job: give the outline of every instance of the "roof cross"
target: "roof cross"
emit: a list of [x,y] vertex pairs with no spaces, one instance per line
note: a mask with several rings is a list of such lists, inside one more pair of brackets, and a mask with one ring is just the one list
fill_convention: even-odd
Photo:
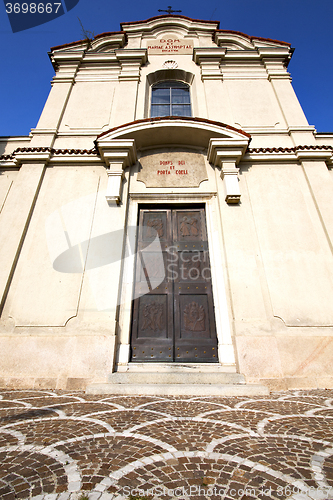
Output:
[[158,12],[166,12],[170,15],[171,13],[178,12],[183,12],[180,10],[172,10],[172,7],[170,6],[168,6],[167,10],[164,10],[158,9]]

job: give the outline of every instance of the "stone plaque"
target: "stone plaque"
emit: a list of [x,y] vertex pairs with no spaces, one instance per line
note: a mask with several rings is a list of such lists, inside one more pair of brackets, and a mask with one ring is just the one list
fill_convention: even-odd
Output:
[[194,45],[193,40],[183,39],[177,38],[173,36],[167,36],[158,40],[150,42],[147,47],[148,51],[148,54],[192,54]]
[[148,187],[199,187],[200,183],[208,179],[204,156],[199,153],[179,151],[168,151],[162,150],[140,157],[140,169],[138,175],[137,180],[143,182]]

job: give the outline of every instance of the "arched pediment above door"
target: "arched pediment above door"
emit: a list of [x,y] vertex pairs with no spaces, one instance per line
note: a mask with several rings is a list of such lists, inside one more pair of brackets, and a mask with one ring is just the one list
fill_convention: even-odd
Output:
[[208,161],[221,169],[221,176],[224,180],[226,192],[226,202],[231,203],[238,203],[240,199],[237,177],[238,171],[237,166],[248,146],[251,138],[248,133],[225,124],[201,118],[187,117],[165,117],[137,120],[111,129],[98,136],[95,142],[97,148],[101,156],[109,168],[108,172],[109,178],[108,201],[120,202],[121,182],[124,168],[134,165],[138,159],[136,151],[160,147],[190,147],[206,149]]
[[117,139],[135,139],[136,149],[143,149],[151,147],[166,146],[174,145],[179,146],[183,145],[199,147],[208,149],[210,139],[220,139],[229,140],[230,144],[236,141],[240,141],[248,146],[250,139],[250,134],[226,124],[201,118],[191,117],[162,117],[160,118],[150,118],[134,121],[111,129],[99,135],[96,140],[96,145],[100,150],[109,141]]

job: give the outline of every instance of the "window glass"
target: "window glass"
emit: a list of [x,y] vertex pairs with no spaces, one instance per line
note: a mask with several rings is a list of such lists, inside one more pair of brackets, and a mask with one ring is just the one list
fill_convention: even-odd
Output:
[[191,112],[190,93],[189,86],[181,82],[173,81],[165,81],[152,86],[151,111],[151,117],[172,116],[191,116]]
[[151,117],[155,117],[168,116],[170,115],[170,106],[168,105],[153,105],[151,111]]
[[187,92],[185,91],[184,93],[184,89],[180,89],[174,88],[175,89],[171,89],[171,100],[173,104],[183,103],[190,104],[190,96],[188,90]]
[[[191,116],[191,110],[189,106],[177,105],[172,105],[172,115],[170,116]],[[167,115],[162,115],[165,116]]]
[[157,104],[164,103],[169,104],[170,100],[170,90],[168,89],[154,89],[153,87],[152,94],[152,103]]

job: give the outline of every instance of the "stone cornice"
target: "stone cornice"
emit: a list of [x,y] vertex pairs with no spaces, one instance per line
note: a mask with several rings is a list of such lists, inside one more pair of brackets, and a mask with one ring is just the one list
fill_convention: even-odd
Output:
[[228,139],[211,139],[209,143],[208,151],[207,156],[208,161],[216,166],[220,166],[225,162],[231,162],[237,165],[241,159],[247,149],[249,140],[244,139],[242,140],[232,139],[226,138]]
[[[281,161],[290,160],[294,161],[301,160],[323,160],[330,165],[333,160],[333,146],[329,145],[300,145],[295,147],[269,147],[247,148],[242,158],[242,161],[258,160],[259,161],[273,160]],[[5,166],[12,167],[16,166],[24,161],[33,162],[44,160],[51,163],[63,157],[63,161],[77,161],[80,159],[87,159],[101,161],[97,148],[87,149],[59,149],[47,147],[29,147],[23,148],[19,147],[9,154],[0,155],[0,166]],[[98,139],[111,132],[122,128],[124,126],[120,126],[98,135]],[[251,136],[243,132],[245,138]],[[133,123],[141,122],[146,120],[139,120]],[[116,141],[112,140],[112,145],[115,145]],[[226,139],[229,143],[231,139]],[[234,128],[230,127],[231,131]],[[221,139],[216,140],[221,142]]]
[[238,170],[237,166],[241,160],[249,144],[249,139],[238,139],[227,138],[223,139],[210,139],[207,154],[207,161],[221,169],[221,177],[223,181],[225,190],[225,201],[229,204],[238,204],[240,200],[241,196],[238,179]]
[[[193,53],[193,59],[196,64],[201,66],[201,79],[223,79],[223,71],[220,65],[236,62],[256,63],[262,66],[267,71],[261,77],[266,74],[268,79],[285,78],[290,79],[290,75],[286,69],[290,60],[292,52],[289,46],[256,47],[251,45],[239,47],[236,49],[221,46],[217,47],[210,47],[194,48]],[[241,73],[237,72],[232,78],[245,77]],[[226,74],[230,79],[230,73]],[[253,73],[249,74],[253,79]],[[256,77],[260,76],[257,73]]]
[[209,47],[205,48],[194,48],[193,53],[193,59],[196,64],[200,64],[202,61],[209,60],[213,60],[211,59],[218,60],[219,63],[225,55],[227,50],[226,48],[214,47]]
[[141,65],[146,63],[147,61],[147,49],[145,48],[141,48],[136,49],[119,49],[115,50],[115,52],[117,59],[121,62],[129,61],[133,61],[140,64]]
[[47,147],[30,147],[26,148],[18,148],[10,154],[0,156],[0,166],[5,167],[16,167],[23,163],[29,162],[30,163],[41,163],[39,162],[49,163],[59,158],[66,158],[66,161],[70,160],[75,161],[81,161],[86,158],[90,159],[94,156],[96,160],[100,161],[99,152],[94,148],[89,150],[85,149],[58,149]]
[[119,76],[119,80],[131,80],[138,81],[140,78],[140,70],[141,66],[147,62],[147,49],[119,49],[115,51],[116,57],[121,66],[121,70]]
[[58,72],[60,69],[60,75],[59,73],[53,78],[56,79],[62,77],[62,72],[64,75],[64,77],[71,78],[75,75],[78,67],[82,61],[84,57],[85,51],[88,45],[80,48],[80,50],[70,51],[66,51],[66,50],[48,53],[55,71]]
[[301,145],[294,147],[252,148],[248,148],[245,155],[241,161],[270,161],[281,162],[289,161],[293,162],[306,161],[325,161],[329,167],[333,160],[333,146],[327,145]]
[[212,47],[210,48],[194,48],[193,53],[193,59],[196,64],[200,65],[201,73],[201,78],[204,82],[204,80],[222,80],[223,76],[221,70],[221,64],[222,60],[225,56],[226,52],[226,48]]
[[262,148],[264,147],[256,148],[248,148],[247,152],[250,153],[290,153],[298,151],[319,151],[317,150],[333,151],[333,146],[327,145],[298,145],[300,146],[293,147],[287,148],[289,147],[284,147]]
[[134,139],[117,139],[109,140],[106,138],[95,141],[102,158],[109,167],[113,164],[117,164],[121,165],[121,168],[125,168],[134,164],[137,160],[137,156]]

